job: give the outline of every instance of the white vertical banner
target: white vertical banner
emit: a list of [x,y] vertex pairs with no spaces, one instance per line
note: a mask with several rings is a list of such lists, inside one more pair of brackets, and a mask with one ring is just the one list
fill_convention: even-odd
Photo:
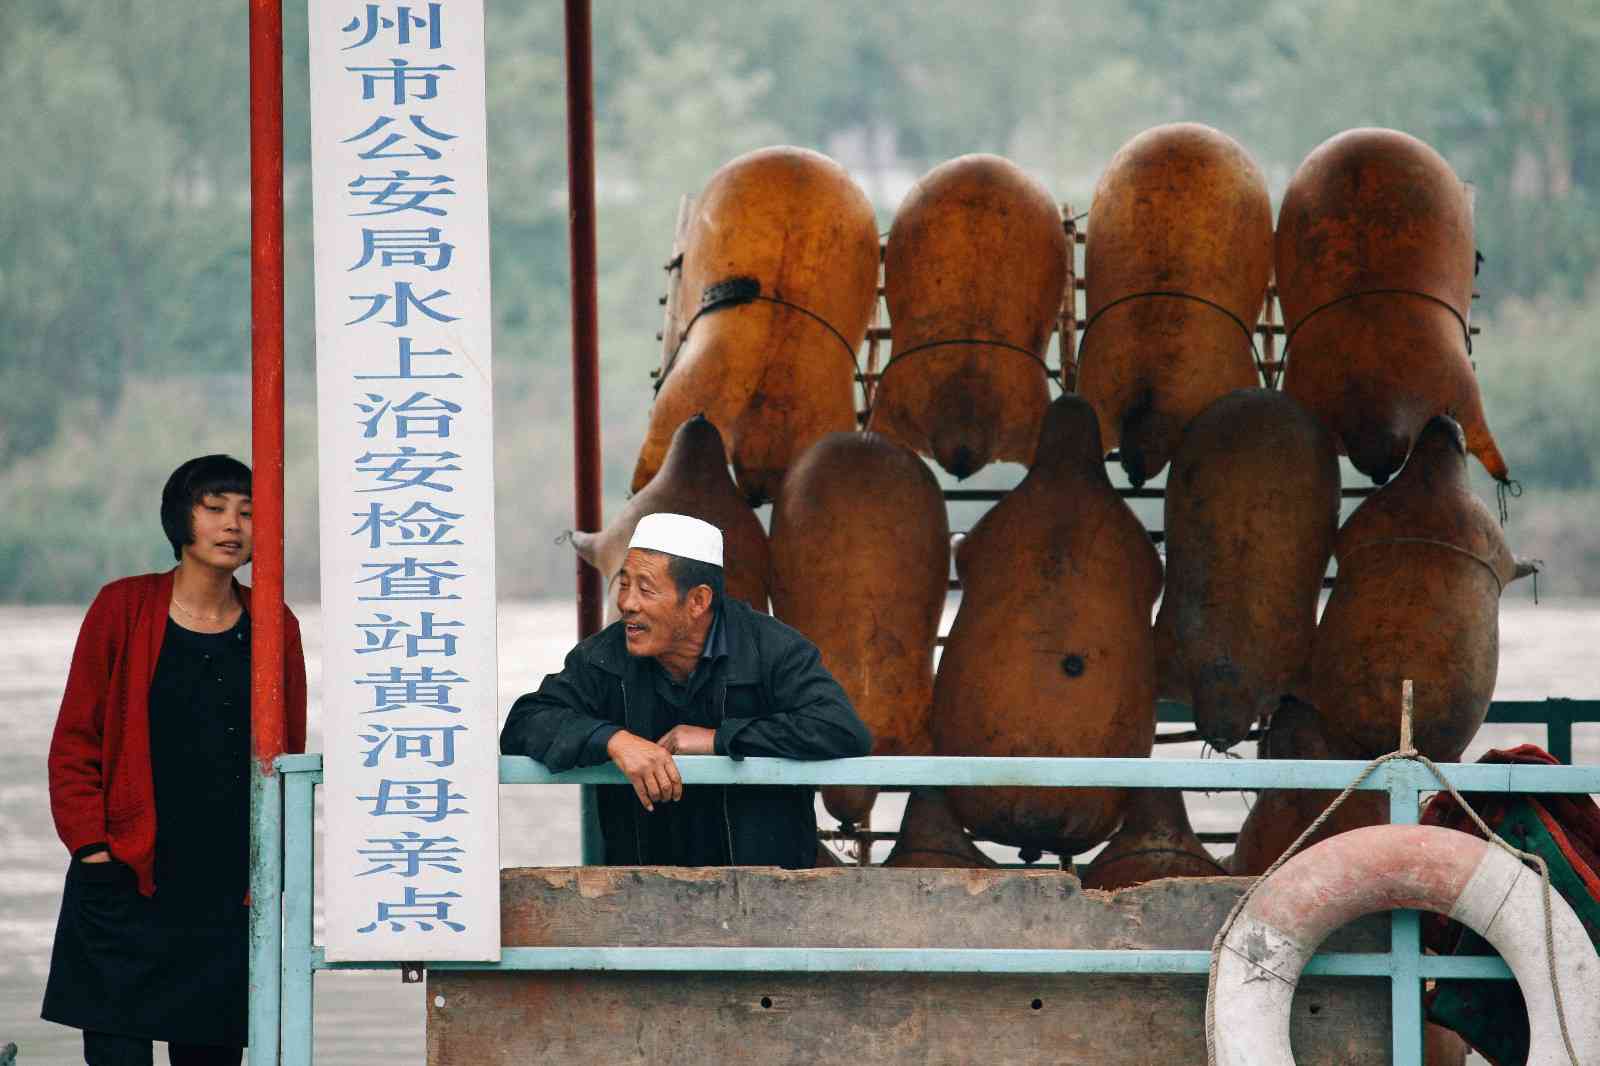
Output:
[[490,295],[483,0],[414,0],[410,3],[309,0],[323,657],[325,943],[329,960],[497,960],[499,955],[497,676]]

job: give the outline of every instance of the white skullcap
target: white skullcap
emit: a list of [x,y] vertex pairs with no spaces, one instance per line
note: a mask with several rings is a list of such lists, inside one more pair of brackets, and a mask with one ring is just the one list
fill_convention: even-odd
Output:
[[629,549],[646,549],[703,562],[721,567],[723,563],[723,539],[721,531],[714,525],[687,515],[662,512],[647,515],[640,519],[629,543]]

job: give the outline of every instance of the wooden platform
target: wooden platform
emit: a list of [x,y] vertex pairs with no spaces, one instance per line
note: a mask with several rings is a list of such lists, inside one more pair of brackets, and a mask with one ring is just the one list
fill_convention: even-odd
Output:
[[[430,972],[428,979],[427,1061],[435,1066],[526,1063],[605,1064],[973,1063],[1091,1063],[1100,1065],[1204,1062],[1204,977],[1071,975],[520,973]],[[507,946],[682,946],[1206,949],[1246,881],[1220,877],[1159,882],[1114,894],[1083,890],[1074,876],[1059,871],[842,869],[792,872],[769,869],[565,868],[502,871],[503,939]],[[1389,993],[1386,979],[1307,979],[1295,999],[1292,1032],[1299,1064],[1375,1064],[1389,1061]],[[1384,950],[1387,918],[1377,915],[1335,934],[1327,947],[1347,951]]]

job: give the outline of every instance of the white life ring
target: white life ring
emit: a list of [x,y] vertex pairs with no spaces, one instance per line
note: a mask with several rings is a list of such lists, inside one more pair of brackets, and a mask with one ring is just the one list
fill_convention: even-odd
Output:
[[[1330,932],[1365,914],[1406,907],[1442,913],[1472,928],[1491,943],[1512,970],[1528,1005],[1531,1039],[1528,1066],[1571,1066],[1560,1031],[1546,956],[1541,877],[1503,849],[1467,833],[1440,827],[1383,824],[1334,835],[1291,859],[1260,886],[1236,920],[1222,946],[1215,991],[1215,1045],[1217,1066],[1291,1066],[1290,1007],[1297,981],[1309,957]],[[1600,1066],[1600,958],[1569,904],[1552,891],[1551,911],[1558,977],[1569,1034],[1582,1066]]]

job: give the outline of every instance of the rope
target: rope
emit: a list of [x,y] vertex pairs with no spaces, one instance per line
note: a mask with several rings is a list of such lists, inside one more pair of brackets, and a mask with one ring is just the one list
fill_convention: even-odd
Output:
[[1506,525],[1509,515],[1508,499],[1521,497],[1523,490],[1520,481],[1508,478],[1497,482],[1496,492],[1499,520],[1502,527]]
[[848,353],[862,392],[863,407],[867,400],[867,392],[856,350],[836,327],[821,316],[807,308],[778,296],[763,295],[760,291],[760,281],[754,277],[740,276],[710,285],[704,290],[700,307],[684,328],[674,349],[656,380],[654,389],[657,394],[675,365],[677,357],[694,326],[702,316],[723,309],[755,302],[765,302],[792,309],[816,321],[835,337]]
[[1220,312],[1236,324],[1242,331],[1257,363],[1261,361],[1260,354],[1255,345],[1254,334],[1250,327],[1230,309],[1210,299],[1191,293],[1175,290],[1151,290],[1128,294],[1111,301],[1100,308],[1089,318],[1078,341],[1078,348],[1081,355],[1091,330],[1106,312],[1125,302],[1148,297],[1165,297],[1190,300],[1202,304]]
[[1461,312],[1452,304],[1441,298],[1419,290],[1403,288],[1373,288],[1346,293],[1312,309],[1286,332],[1283,362],[1287,362],[1295,334],[1309,320],[1323,311],[1347,301],[1371,295],[1411,295],[1436,303],[1450,311],[1461,326],[1468,356],[1473,352],[1470,328]]
[[1241,894],[1222,925],[1213,943],[1208,971],[1208,989],[1205,1014],[1207,1066],[1216,1066],[1216,1036],[1215,1007],[1218,972],[1223,945],[1233,925],[1256,890],[1302,848],[1306,841],[1318,831],[1353,792],[1382,764],[1397,759],[1413,760],[1423,764],[1466,813],[1489,842],[1536,869],[1541,876],[1546,961],[1563,1042],[1572,1066],[1581,1066],[1572,1041],[1560,988],[1555,958],[1550,878],[1548,866],[1540,856],[1519,850],[1494,833],[1432,760],[1413,749],[1390,752],[1371,761],[1300,836]]
[[906,358],[933,348],[945,346],[993,346],[1021,354],[1037,363],[1044,370],[1047,380],[1054,380],[1059,389],[1061,382],[1054,379],[1047,364],[1043,358],[1029,349],[999,339],[965,338],[954,338],[925,342],[893,354],[878,376],[880,384],[891,368]]
[[1498,592],[1503,593],[1504,583],[1498,572],[1488,560],[1466,549],[1450,543],[1428,538],[1412,537],[1400,537],[1370,541],[1346,551],[1343,556],[1347,560],[1352,556],[1368,548],[1381,546],[1402,544],[1416,544],[1443,548],[1460,554],[1478,563],[1486,569],[1495,580]]

